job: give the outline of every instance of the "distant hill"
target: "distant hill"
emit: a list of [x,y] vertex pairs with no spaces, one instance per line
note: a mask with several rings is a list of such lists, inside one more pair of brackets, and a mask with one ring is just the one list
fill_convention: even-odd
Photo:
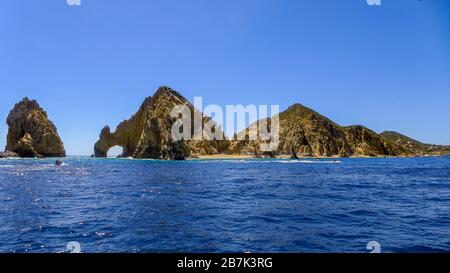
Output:
[[[279,114],[280,124],[280,144],[279,148],[273,155],[291,156],[292,158],[303,157],[339,157],[362,156],[374,157],[379,156],[409,156],[413,154],[401,146],[382,138],[375,132],[362,126],[353,126],[343,127],[315,111],[300,104],[294,104],[285,111]],[[258,157],[258,150],[259,142],[245,140],[243,141],[233,141],[230,147],[231,153],[242,153],[247,154],[256,153]],[[248,132],[257,128],[255,123],[239,134],[248,134]]]
[[391,142],[401,146],[405,148],[415,154],[420,155],[445,155],[450,154],[450,146],[427,144],[421,142],[394,131],[384,131],[379,135],[384,139]]

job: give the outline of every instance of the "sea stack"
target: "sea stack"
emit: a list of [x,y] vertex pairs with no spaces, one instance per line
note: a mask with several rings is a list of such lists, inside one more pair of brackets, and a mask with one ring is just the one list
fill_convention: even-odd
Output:
[[6,150],[9,154],[16,154],[21,157],[62,157],[66,156],[64,146],[58,134],[55,126],[48,118],[47,114],[39,105],[36,100],[31,100],[25,97],[21,102],[17,103],[12,110],[11,110],[7,119],[8,130]]

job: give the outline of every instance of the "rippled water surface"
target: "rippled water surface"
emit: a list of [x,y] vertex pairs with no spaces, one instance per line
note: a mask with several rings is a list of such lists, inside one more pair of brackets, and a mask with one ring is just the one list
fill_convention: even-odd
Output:
[[146,160],[67,158],[63,167],[55,167],[52,160],[0,159],[0,252],[62,252],[69,241],[80,242],[83,252],[368,252],[366,246],[369,241],[379,241],[384,252],[450,252],[450,158],[384,159],[344,159],[339,162],[306,160],[218,160],[167,162]]

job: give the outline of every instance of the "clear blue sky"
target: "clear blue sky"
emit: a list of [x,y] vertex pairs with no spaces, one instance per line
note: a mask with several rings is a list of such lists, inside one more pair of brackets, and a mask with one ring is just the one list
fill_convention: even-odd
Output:
[[152,95],[159,85],[169,85],[191,100],[196,96],[203,96],[205,104],[279,104],[282,110],[296,102],[307,105],[343,125],[362,124],[377,131],[395,130],[425,142],[450,144],[450,0],[383,0],[380,7],[367,6],[366,0],[143,0],[82,0],[81,7],[69,7],[64,0],[2,0],[0,10],[0,147],[4,147],[7,129],[5,121],[11,107],[24,96],[37,99],[55,123],[70,155],[89,155],[102,127],[108,123],[112,128],[135,112],[145,97]]

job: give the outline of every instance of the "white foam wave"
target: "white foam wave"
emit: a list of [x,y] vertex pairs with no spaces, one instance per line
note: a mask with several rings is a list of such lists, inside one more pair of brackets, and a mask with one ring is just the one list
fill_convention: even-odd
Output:
[[278,161],[275,161],[279,163],[289,164],[293,164],[297,163],[304,164],[339,164],[343,162],[341,161],[335,160],[331,161],[317,160],[318,161],[310,160],[282,160]]

